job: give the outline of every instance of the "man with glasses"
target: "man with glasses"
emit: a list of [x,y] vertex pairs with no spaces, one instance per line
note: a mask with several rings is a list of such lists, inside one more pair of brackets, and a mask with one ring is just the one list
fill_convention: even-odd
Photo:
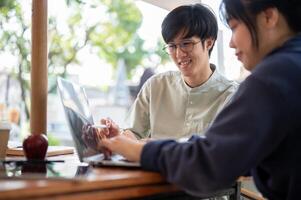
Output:
[[[206,6],[199,4],[192,5],[180,6],[169,13],[164,20],[162,24],[162,35],[167,45],[163,49],[169,54],[171,58],[178,67],[179,71],[170,71],[152,76],[143,86],[136,99],[130,111],[128,119],[129,123],[129,130],[133,132],[137,138],[154,138],[158,139],[167,138],[173,138],[177,139],[182,138],[189,137],[193,134],[201,134],[209,125],[237,88],[237,83],[228,80],[217,71],[215,66],[209,63],[209,58],[217,36],[218,28],[216,19],[213,13]],[[109,119],[105,119],[102,123],[110,124],[113,122]],[[115,131],[109,130],[116,135],[119,129]]]
[[169,54],[171,58],[178,67],[179,71],[171,71],[155,75],[148,80],[144,85],[133,105],[128,117],[129,125],[129,129],[139,138],[177,138],[188,137],[195,133],[202,133],[212,121],[218,112],[230,98],[237,88],[237,83],[228,80],[217,71],[215,66],[209,63],[209,58],[217,36],[218,28],[216,19],[213,13],[206,6],[199,4],[192,5],[180,6],[169,13],[164,20],[162,24],[162,35],[166,45],[163,49]]

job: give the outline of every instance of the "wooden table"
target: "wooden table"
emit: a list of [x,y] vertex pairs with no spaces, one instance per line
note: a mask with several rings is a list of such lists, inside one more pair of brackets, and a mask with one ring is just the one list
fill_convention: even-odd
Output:
[[[149,199],[180,199],[185,196],[186,199],[194,199],[194,197],[190,197],[175,186],[168,183],[165,180],[160,174],[137,169],[121,168],[107,168],[102,167],[100,168],[93,168],[91,171],[86,177],[77,179],[44,179],[0,179],[0,199],[20,199],[24,200],[29,199],[48,199],[67,200],[104,199],[130,199],[134,198]],[[77,165],[80,163],[73,154],[68,156],[60,156],[49,159],[64,159],[66,164]],[[233,193],[234,189],[226,192]]]

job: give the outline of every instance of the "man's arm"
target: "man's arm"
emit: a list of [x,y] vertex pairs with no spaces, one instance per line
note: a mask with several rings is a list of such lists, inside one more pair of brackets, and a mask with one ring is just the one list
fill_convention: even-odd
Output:
[[150,126],[150,97],[149,99],[150,93],[150,86],[151,82],[148,80],[143,86],[136,99],[128,114],[127,121],[129,125],[126,129],[127,129],[133,132],[139,140],[140,139],[145,138],[149,136]]

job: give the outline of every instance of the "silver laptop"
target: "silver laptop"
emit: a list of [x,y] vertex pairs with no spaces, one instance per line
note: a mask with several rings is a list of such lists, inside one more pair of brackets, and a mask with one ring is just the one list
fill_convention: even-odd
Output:
[[95,166],[117,166],[134,167],[138,167],[141,165],[138,163],[126,161],[121,155],[113,154],[110,159],[104,159],[104,154],[91,148],[87,146],[82,138],[82,127],[87,124],[94,124],[93,118],[91,113],[88,101],[84,88],[72,82],[62,78],[58,77],[57,81],[58,89],[63,107],[66,115],[67,123],[69,127],[80,161],[89,163]]

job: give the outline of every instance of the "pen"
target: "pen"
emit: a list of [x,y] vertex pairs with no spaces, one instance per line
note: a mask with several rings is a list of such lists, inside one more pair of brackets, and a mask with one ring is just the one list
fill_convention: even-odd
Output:
[[107,126],[103,124],[98,124],[100,125],[92,125],[93,128],[107,128]]

